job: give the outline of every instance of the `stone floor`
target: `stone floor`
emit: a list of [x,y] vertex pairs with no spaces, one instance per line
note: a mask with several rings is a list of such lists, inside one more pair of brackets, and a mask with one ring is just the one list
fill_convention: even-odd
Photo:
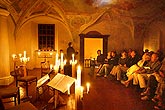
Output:
[[[89,75],[90,71],[90,68],[85,68],[83,72],[82,73],[82,86],[84,86],[84,93],[82,102],[79,105],[78,110],[152,110],[154,104],[150,101],[141,101],[140,98],[140,93],[136,91],[134,87],[132,86],[127,88],[118,82],[114,80],[108,78],[100,77],[94,77],[96,76]],[[36,84],[32,82],[29,86],[29,94],[30,98],[29,100],[25,100],[25,90],[24,86],[20,84],[20,89],[21,103],[24,103],[25,101],[29,101],[36,107],[40,110],[51,110],[55,109],[54,103],[48,103],[48,102],[53,95],[53,93],[45,84],[45,89],[43,93],[40,98],[36,99]],[[61,104],[57,106],[56,110],[74,110],[75,108],[74,87],[71,87],[71,95],[68,96],[67,93],[59,93],[62,98],[66,103],[65,105]],[[29,75],[36,75],[39,80],[40,76],[40,69],[34,69],[29,71]],[[86,92],[86,83],[89,82],[90,84],[90,90],[88,95]],[[15,104],[11,103],[4,103],[5,107],[5,108],[9,108]],[[16,85],[14,83],[7,87],[11,87]],[[53,76],[54,75],[50,76],[53,77]]]

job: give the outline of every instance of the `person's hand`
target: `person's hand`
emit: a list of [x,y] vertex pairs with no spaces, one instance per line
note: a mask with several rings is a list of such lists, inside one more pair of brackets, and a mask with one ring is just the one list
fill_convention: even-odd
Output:
[[164,78],[165,76],[165,72],[164,74],[161,70],[159,73],[160,76]]

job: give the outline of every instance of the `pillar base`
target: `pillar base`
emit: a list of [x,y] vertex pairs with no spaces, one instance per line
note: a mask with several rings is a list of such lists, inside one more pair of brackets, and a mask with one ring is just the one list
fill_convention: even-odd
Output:
[[9,85],[14,81],[14,77],[12,76],[6,76],[8,77],[4,77],[0,78],[0,86],[5,86]]

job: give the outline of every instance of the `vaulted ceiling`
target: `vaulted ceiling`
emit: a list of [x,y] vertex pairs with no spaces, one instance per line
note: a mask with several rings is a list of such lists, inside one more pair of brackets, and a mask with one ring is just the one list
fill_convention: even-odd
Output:
[[165,10],[165,0],[1,0],[0,3],[0,7],[5,8],[11,12],[12,12],[14,18],[15,18],[25,15],[30,11],[32,15],[33,14],[35,13],[39,14],[44,12],[54,14],[78,14],[92,14],[104,9],[109,9],[109,8],[122,11],[129,11],[130,15],[134,17],[142,17],[151,16],[155,14],[156,13],[164,12]]
[[67,24],[68,20],[67,22],[68,17],[66,16],[80,15],[87,16],[89,17],[85,19],[87,20],[89,18],[95,20],[93,19],[100,18],[98,17],[104,14],[102,13],[108,12],[108,13],[113,15],[114,16],[118,16],[122,21],[123,17],[124,17],[133,19],[134,21],[139,20],[143,20],[147,21],[156,17],[158,17],[156,19],[165,17],[165,0],[0,0],[0,8],[2,8],[7,9],[10,13],[13,20],[17,27],[22,24],[27,20],[33,17],[41,15],[48,15],[56,18]]

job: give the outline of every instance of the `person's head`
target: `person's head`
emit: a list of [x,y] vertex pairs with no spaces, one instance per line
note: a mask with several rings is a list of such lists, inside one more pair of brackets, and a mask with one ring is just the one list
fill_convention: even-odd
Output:
[[107,54],[107,56],[111,56],[111,52],[109,51]]
[[127,56],[126,50],[125,52],[124,50],[121,54],[121,58],[122,57],[126,58]]
[[72,47],[72,42],[69,42],[68,45],[70,47]]
[[131,53],[132,54],[130,54],[133,59],[136,55],[136,53],[133,49]]
[[111,56],[114,57],[116,56],[116,51],[111,51]]
[[101,50],[97,50],[97,54],[100,55],[101,55]]
[[154,53],[151,55],[151,62],[156,62],[158,59],[158,54]]
[[143,52],[148,53],[149,51],[149,49],[145,49],[145,51]]
[[60,53],[63,53],[63,51],[64,50],[60,49]]
[[152,58],[151,57],[149,53],[144,53],[142,57],[142,58],[144,61],[148,61]]

